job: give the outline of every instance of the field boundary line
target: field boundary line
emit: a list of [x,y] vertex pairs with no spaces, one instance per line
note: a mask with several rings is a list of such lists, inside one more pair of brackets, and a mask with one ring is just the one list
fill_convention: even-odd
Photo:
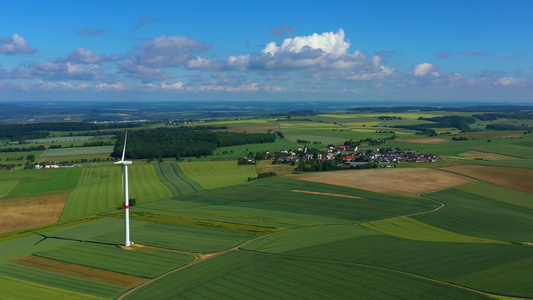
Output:
[[283,254],[262,252],[252,250],[238,249],[238,251],[248,252],[263,255],[277,256],[290,258],[304,260],[324,262],[338,263],[345,264],[374,269],[396,273],[406,275],[412,277],[418,278],[424,280],[429,281],[462,289],[471,291],[480,294],[493,297],[509,297],[513,299],[531,299],[533,298],[528,298],[490,293],[460,285],[448,282],[419,275],[403,271],[377,266],[353,262],[339,261],[335,260],[318,258],[297,256]]

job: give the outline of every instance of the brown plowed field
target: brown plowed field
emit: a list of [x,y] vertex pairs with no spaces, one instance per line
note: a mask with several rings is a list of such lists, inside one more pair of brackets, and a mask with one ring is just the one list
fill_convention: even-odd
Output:
[[419,168],[388,168],[384,169],[355,170],[331,172],[321,172],[309,173],[301,175],[288,175],[292,178],[355,188],[377,192],[384,193],[407,196],[414,196],[421,194],[444,189],[459,185],[476,181],[477,180],[458,175],[433,169]]
[[30,227],[57,222],[59,219],[66,201],[71,191],[62,191],[31,196],[0,200],[0,232],[5,232]]
[[136,287],[149,281],[149,279],[98,269],[79,265],[65,263],[60,261],[34,256],[28,256],[11,260],[14,263],[31,267],[63,274],[80,278],[128,287]]
[[466,175],[482,180],[515,189],[533,193],[533,170],[531,169],[516,168],[491,166],[473,165],[462,165],[460,166],[454,166],[446,168],[446,170]]

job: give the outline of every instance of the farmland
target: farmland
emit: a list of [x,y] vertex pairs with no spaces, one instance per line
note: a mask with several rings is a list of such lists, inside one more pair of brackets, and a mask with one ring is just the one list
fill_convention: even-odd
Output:
[[[393,113],[340,111],[288,117],[255,116],[208,119],[201,126],[225,126],[232,132],[278,132],[275,142],[218,147],[209,155],[158,158],[145,160],[135,159],[129,168],[130,198],[136,198],[136,205],[130,208],[131,248],[120,247],[124,240],[122,177],[121,168],[108,161],[113,147],[76,147],[92,137],[68,137],[70,132],[49,132],[55,136],[38,142],[62,144],[64,148],[48,149],[44,152],[0,152],[11,160],[34,153],[38,162],[91,160],[73,168],[0,171],[0,287],[7,298],[80,299],[118,298],[128,292],[126,299],[198,299],[202,298],[233,299],[343,299],[356,297],[363,299],[489,299],[511,297],[533,298],[533,261],[531,254],[533,220],[532,155],[533,135],[523,131],[493,131],[463,132],[450,126],[435,129],[437,136],[415,134],[417,130],[391,127],[437,123],[417,118],[453,115],[470,116],[470,112],[426,111],[409,110]],[[297,150],[306,145],[314,151],[324,151],[327,144],[342,145],[347,141],[361,143],[358,147],[396,148],[440,155],[438,162],[396,164],[394,168],[294,173],[298,161],[275,165],[272,159],[258,160],[255,165],[238,165],[235,159],[266,151]],[[471,128],[482,130],[488,125],[507,121],[477,121]],[[167,123],[152,123],[136,129],[143,129],[175,126]],[[172,130],[188,130],[198,125],[181,123]],[[256,180],[259,173],[276,172],[277,176]],[[397,138],[372,144],[367,140],[389,138],[394,134]]]
[[238,166],[235,161],[215,161],[213,162],[199,162],[191,163],[185,162],[179,163],[179,167],[188,178],[196,182],[204,189],[208,190],[247,182],[247,177],[257,177],[257,174],[253,166]]

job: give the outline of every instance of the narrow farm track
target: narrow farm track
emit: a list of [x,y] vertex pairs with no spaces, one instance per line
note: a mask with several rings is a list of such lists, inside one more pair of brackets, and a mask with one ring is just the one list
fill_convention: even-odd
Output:
[[[132,293],[161,278],[201,262],[231,251],[243,251],[257,253],[266,255],[270,255],[292,257],[290,256],[244,250],[240,248],[254,241],[271,234],[275,234],[276,232],[256,237],[227,250],[222,251],[201,260],[196,260],[189,264],[176,269],[161,275],[127,292],[119,297],[118,300],[123,299]],[[383,268],[374,266],[354,263],[347,263],[347,264],[360,266],[389,271],[404,274],[418,278],[453,286],[487,295],[493,295],[490,294],[460,286],[433,279],[392,269]],[[439,203],[441,205],[434,209],[428,211],[409,214],[385,219],[381,219],[384,220],[395,219],[399,218],[432,213],[446,206],[442,202],[418,195],[420,197],[430,201]],[[311,260],[329,262],[337,262],[339,261],[314,259],[308,259]],[[282,232],[296,230],[303,227],[301,227],[283,230]],[[315,227],[321,227],[330,226],[332,225],[321,225]],[[306,259],[300,257],[294,256],[297,258]],[[351,224],[357,226],[360,224]],[[169,248],[164,250],[170,250]]]

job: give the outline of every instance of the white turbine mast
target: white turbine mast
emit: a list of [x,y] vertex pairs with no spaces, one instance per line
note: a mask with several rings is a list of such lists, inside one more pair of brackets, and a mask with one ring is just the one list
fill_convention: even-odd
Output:
[[129,218],[129,196],[128,173],[128,165],[132,165],[132,161],[126,161],[125,158],[126,145],[127,135],[127,129],[125,132],[124,146],[121,160],[114,163],[122,165],[122,171],[124,194],[124,200],[125,222],[125,241],[124,246],[128,247],[133,243],[130,241]]

